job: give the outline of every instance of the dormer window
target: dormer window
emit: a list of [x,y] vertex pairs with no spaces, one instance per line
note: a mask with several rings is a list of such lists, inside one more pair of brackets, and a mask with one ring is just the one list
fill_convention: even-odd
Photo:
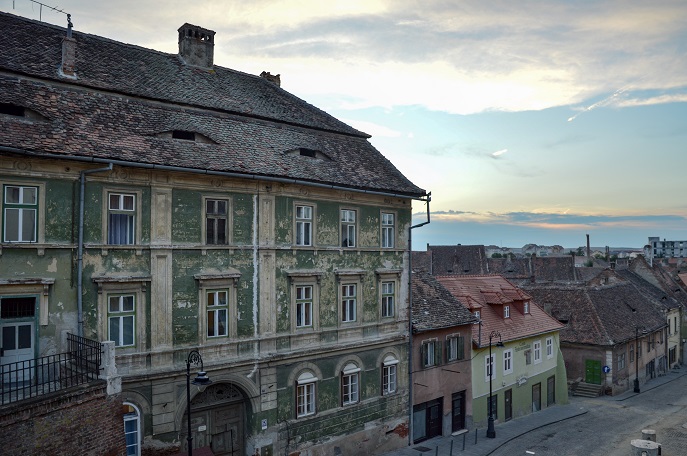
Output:
[[529,302],[525,301],[523,305],[523,312],[524,314],[528,314],[530,313],[529,308]]
[[301,148],[292,149],[285,152],[285,154],[290,155],[294,155],[324,160],[330,160],[330,157],[321,151],[319,150],[309,148],[299,147]]
[[0,114],[4,114],[14,116],[21,117],[25,117],[25,107],[15,105],[11,103],[0,103]]
[[510,318],[510,306],[508,305],[504,305],[503,309],[504,317],[505,318]]
[[195,132],[188,131],[182,130],[174,130],[172,133],[172,138],[177,139],[192,141],[196,141],[196,136]]
[[216,144],[216,142],[207,136],[201,133],[190,130],[186,130],[176,129],[157,133],[155,136],[162,138],[172,139],[191,142],[209,144]]
[[11,103],[0,103],[0,115],[6,115],[10,116],[36,120],[47,120],[45,117],[29,108]]
[[474,314],[477,319],[480,319],[480,311],[475,311]]

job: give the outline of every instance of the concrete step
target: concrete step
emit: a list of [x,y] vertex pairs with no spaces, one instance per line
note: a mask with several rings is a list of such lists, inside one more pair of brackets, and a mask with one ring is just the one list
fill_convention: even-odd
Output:
[[579,382],[573,391],[573,396],[588,397],[592,398],[600,396],[602,391],[602,385],[592,384],[583,382]]

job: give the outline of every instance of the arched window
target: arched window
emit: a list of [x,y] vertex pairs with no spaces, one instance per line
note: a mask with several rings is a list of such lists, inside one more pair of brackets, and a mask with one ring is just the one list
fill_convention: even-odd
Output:
[[359,373],[361,370],[355,363],[348,363],[344,368],[341,374],[341,383],[342,405],[348,405],[356,403],[359,401]]
[[126,456],[140,456],[141,452],[140,447],[141,436],[140,427],[140,411],[135,405],[127,402],[123,402],[124,429],[126,444]]
[[316,383],[318,379],[314,374],[308,371],[304,371],[298,378],[296,382],[296,403],[297,417],[303,417],[315,414],[316,408]]
[[397,388],[397,365],[399,362],[393,355],[389,355],[384,358],[382,365],[382,394],[387,395],[395,393]]

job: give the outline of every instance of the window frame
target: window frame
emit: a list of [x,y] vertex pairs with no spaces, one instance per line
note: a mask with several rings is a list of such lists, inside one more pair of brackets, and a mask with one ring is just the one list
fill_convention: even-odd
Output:
[[[393,279],[386,279],[382,278],[380,281],[380,314],[381,318],[394,318],[396,315],[396,311],[397,281]],[[390,285],[392,288],[391,293],[384,289]]]
[[[205,247],[222,246],[230,245],[232,243],[233,229],[232,231],[233,223],[233,201],[228,195],[208,194],[202,195],[202,209],[203,213],[202,228],[202,242]],[[210,243],[208,239],[207,225],[209,219],[218,220],[222,220],[222,217],[216,214],[209,214],[207,209],[208,201],[224,201],[226,204],[226,213],[223,219],[226,221],[225,234],[225,243],[216,242]]]
[[[295,414],[297,419],[312,416],[317,413],[317,383],[319,379],[310,371],[303,371],[297,378],[295,382]],[[301,406],[301,397],[304,401]],[[303,409],[304,413],[301,413],[301,409]],[[304,394],[300,394],[302,390]]]
[[508,305],[504,305],[503,308],[504,318],[510,318],[510,306]]
[[436,338],[422,341],[421,348],[421,355],[420,360],[422,368],[426,369],[434,367],[441,365],[441,345]]
[[538,364],[542,363],[543,359],[542,354],[542,347],[541,340],[538,340],[533,342],[533,362],[534,364]]
[[132,277],[124,279],[117,277],[100,276],[92,278],[98,287],[98,333],[102,340],[109,339],[109,297],[120,295],[133,295],[135,308],[134,333],[135,344],[131,346],[116,346],[117,353],[126,353],[143,352],[147,350],[147,314],[148,302],[146,298],[146,292],[148,284],[152,279],[149,277]]
[[[45,203],[46,185],[42,182],[21,181],[11,180],[2,180],[2,192],[0,195],[0,217],[2,220],[2,231],[0,241],[7,244],[41,244],[45,243]],[[6,241],[6,228],[7,224],[6,209],[24,205],[18,205],[11,203],[6,203],[7,192],[6,191],[7,187],[36,188],[37,192],[35,210],[35,219],[34,223],[35,241]]]
[[[135,436],[136,435],[135,453],[132,454],[135,456],[140,456],[141,452],[141,445],[142,441],[141,436],[141,413],[139,408],[135,404],[125,401],[122,405],[132,408],[135,412],[125,413],[123,415],[124,434],[125,440],[125,447],[127,450],[127,455],[129,455],[128,449],[133,445],[128,444],[126,437],[127,435],[127,422],[134,421],[136,426]],[[130,434],[134,432],[129,432]]]
[[513,350],[512,348],[503,351],[503,376],[514,373],[514,367],[513,363],[514,359],[513,354]]
[[[217,274],[210,275],[198,274],[194,276],[198,283],[198,325],[199,343],[209,345],[226,343],[227,339],[233,339],[237,337],[237,292],[240,273],[232,270]],[[226,306],[227,322],[226,328],[227,334],[224,336],[208,336],[208,311],[213,309],[208,304],[207,297],[209,292],[223,291],[227,293],[227,302]]]
[[[2,210],[1,214],[2,220],[2,242],[6,243],[21,244],[38,243],[39,209],[39,187],[31,185],[20,185],[3,183],[2,192]],[[13,240],[8,240],[8,211],[17,210],[16,223],[16,231],[17,239]],[[33,214],[31,236],[31,240],[24,239],[24,231],[25,212]],[[16,188],[19,190],[19,199],[22,201],[14,202],[8,202],[9,189]],[[34,203],[23,202],[24,194],[27,189],[34,190]]]
[[554,337],[550,336],[545,339],[546,358],[549,359],[553,358],[554,354],[553,343],[553,338]]
[[624,369],[626,367],[625,356],[626,356],[625,353],[619,353],[617,356],[617,369],[620,370]]
[[[380,211],[380,247],[383,249],[392,249],[396,248],[396,227],[397,213],[394,211]],[[385,216],[391,216],[391,223],[386,223]]]
[[[296,247],[301,247],[310,248],[315,246],[315,224],[316,208],[315,204],[302,202],[294,202],[293,209],[293,227],[294,231],[293,240],[293,245]],[[310,242],[308,243],[299,242],[300,226],[309,226],[309,232]],[[302,217],[298,217],[298,212],[299,208],[310,208],[310,218]]]
[[358,305],[358,284],[347,282],[339,285],[340,298],[339,301],[340,306],[339,309],[339,321],[343,324],[354,324],[358,322],[358,313],[357,309]]
[[[358,247],[358,210],[356,209],[345,207],[339,209],[339,232],[340,236],[339,240],[339,244],[342,248],[353,249]],[[353,214],[353,221],[348,220],[344,220],[344,212],[347,214]],[[350,240],[351,231],[353,234],[353,245],[351,245]],[[346,229],[348,237],[344,237],[344,228]]]
[[343,407],[353,405],[360,402],[360,376],[361,368],[353,363],[348,363],[340,373],[341,406]]
[[[314,285],[310,284],[295,284],[295,290],[294,309],[296,322],[295,327],[297,329],[313,329],[313,311],[314,305],[313,301],[314,295]],[[304,295],[306,291],[310,292],[308,297]],[[299,298],[299,291],[301,292],[301,296]],[[301,324],[298,323],[300,319]],[[307,322],[303,321],[307,319]]]
[[[138,190],[118,187],[104,187],[102,191],[103,204],[102,211],[102,243],[110,248],[130,248],[142,244],[142,215],[141,211],[142,201],[142,191]],[[134,196],[134,208],[131,212],[133,219],[133,243],[121,244],[112,244],[109,242],[110,238],[110,194],[129,195]]]
[[525,301],[523,304],[523,314],[529,314],[530,312],[530,305],[529,301]]
[[[488,383],[490,380],[490,372],[492,381],[496,376],[495,369],[495,365],[496,353],[492,353],[490,357],[488,354],[484,356],[485,380]],[[491,364],[489,361],[491,357]],[[490,363],[491,365],[491,371],[490,368]]]
[[[229,327],[230,299],[231,291],[226,288],[213,289],[211,288],[206,288],[204,293],[206,310],[204,314],[206,326],[205,338],[209,340],[229,337]],[[223,305],[216,304],[210,305],[209,295],[211,294],[218,298],[220,293],[225,294],[225,301]],[[218,334],[219,324],[219,313],[224,310],[224,334]],[[214,314],[212,327],[215,328],[215,334],[211,335],[209,334],[210,328],[210,315],[211,311]],[[216,298],[213,302],[217,302]]]
[[[388,396],[396,393],[398,389],[398,367],[399,361],[394,355],[387,355],[382,362],[382,396]],[[389,385],[394,385],[392,390]]]
[[[465,337],[461,334],[451,334],[446,337],[446,362],[453,362],[460,361],[465,359]],[[455,347],[453,346],[455,340]],[[454,354],[454,349],[455,351],[455,357]]]
[[[286,271],[289,278],[290,296],[290,318],[291,332],[304,333],[319,330],[320,294],[320,286],[321,276],[325,273],[318,271],[306,270],[308,271]],[[309,326],[297,326],[298,320],[298,310],[297,287],[312,287],[311,308],[311,316],[312,324]]]
[[[127,348],[136,347],[137,342],[136,331],[136,316],[137,312],[136,297],[134,293],[110,293],[107,297],[108,308],[107,315],[108,340],[115,341],[115,348]],[[124,343],[125,332],[125,319],[130,320],[131,332],[131,343]],[[112,322],[119,319],[118,328],[118,334],[114,338],[112,332]],[[124,298],[131,298],[131,310],[123,309],[125,303]],[[112,305],[115,299],[118,303],[118,310],[112,310]]]

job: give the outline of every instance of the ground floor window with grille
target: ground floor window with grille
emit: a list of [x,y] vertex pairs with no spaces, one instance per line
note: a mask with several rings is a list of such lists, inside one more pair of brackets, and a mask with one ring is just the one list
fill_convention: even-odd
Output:
[[313,415],[316,409],[316,383],[318,379],[310,372],[303,372],[298,378],[296,384],[296,400],[297,418]]

